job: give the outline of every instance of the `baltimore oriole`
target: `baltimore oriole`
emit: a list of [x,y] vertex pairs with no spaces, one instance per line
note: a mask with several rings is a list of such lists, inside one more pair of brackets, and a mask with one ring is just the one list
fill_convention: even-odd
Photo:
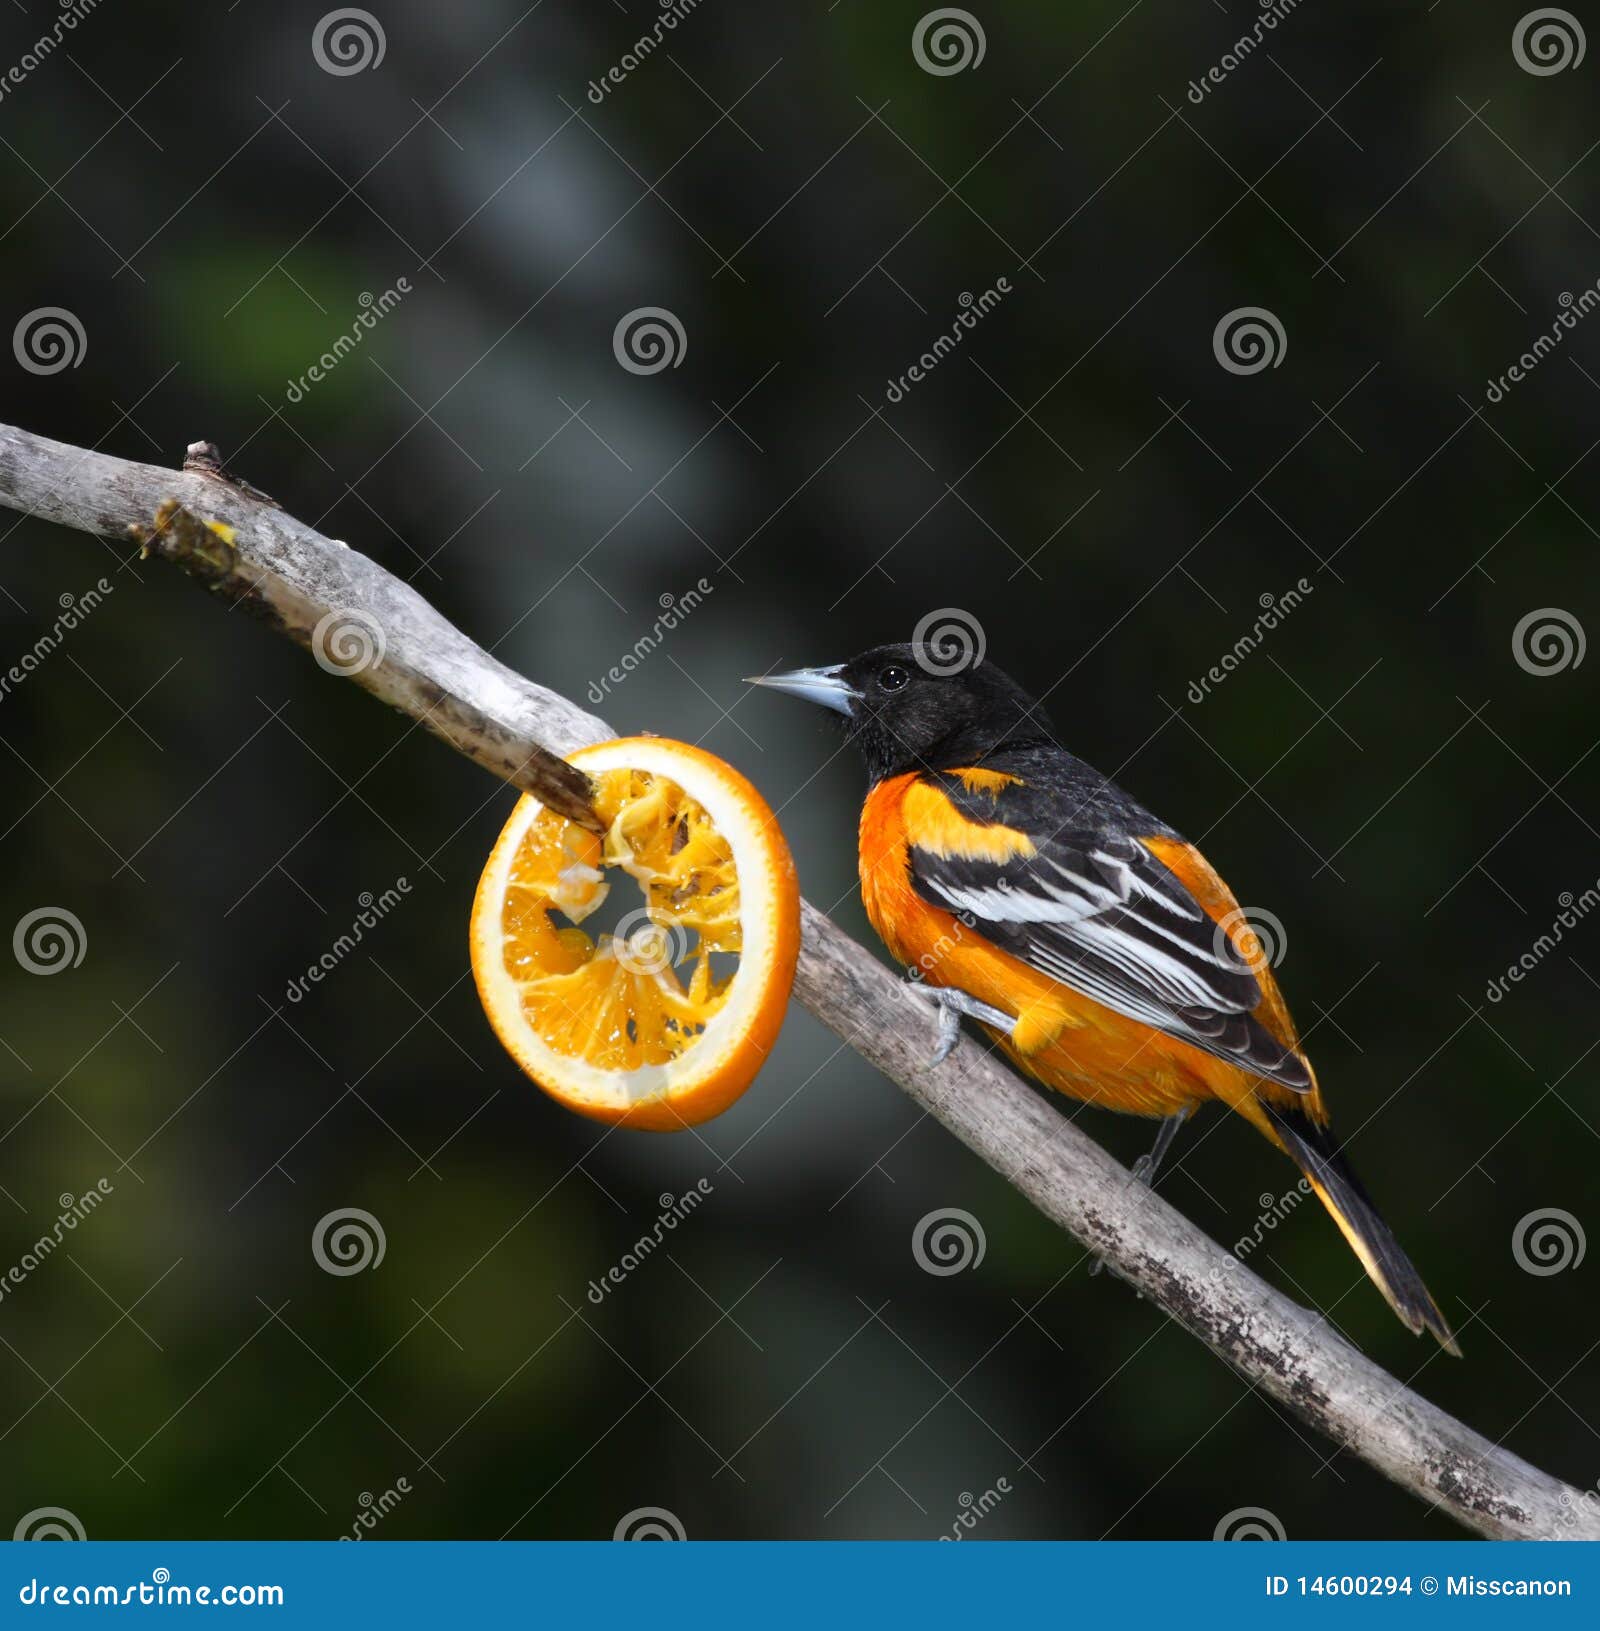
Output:
[[1460,1353],[1447,1321],[1340,1151],[1316,1078],[1262,947],[1227,886],[1193,844],[1056,743],[1037,703],[1000,668],[925,645],[880,646],[844,664],[764,676],[753,682],[794,694],[840,713],[865,759],[870,783],[858,829],[860,878],[866,913],[893,956],[925,981],[940,1009],[939,1062],[954,1048],[963,1014],[979,1021],[1025,1072],[1056,1091],[1112,1109],[1165,1119],[1154,1149],[1134,1170],[1147,1183],[1185,1116],[1212,1099],[1238,1113],[1295,1162],[1396,1314],[1415,1334],[1427,1329],[1450,1353]]

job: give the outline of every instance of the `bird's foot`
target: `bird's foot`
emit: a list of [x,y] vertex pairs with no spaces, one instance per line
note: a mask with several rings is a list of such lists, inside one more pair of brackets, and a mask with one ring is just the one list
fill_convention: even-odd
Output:
[[1015,1023],[1013,1017],[954,988],[926,986],[919,983],[919,987],[934,1004],[938,1012],[939,1027],[936,1048],[930,1060],[931,1067],[941,1065],[954,1049],[960,1037],[960,1021],[963,1016],[970,1017],[1009,1034]]
[[1156,1171],[1159,1165],[1159,1158],[1153,1151],[1140,1155],[1129,1170],[1134,1181],[1148,1187],[1152,1187]]

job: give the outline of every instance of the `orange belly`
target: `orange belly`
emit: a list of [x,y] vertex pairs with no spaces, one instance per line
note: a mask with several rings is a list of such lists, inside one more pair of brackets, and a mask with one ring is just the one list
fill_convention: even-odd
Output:
[[1010,1036],[985,1027],[1023,1071],[1055,1091],[1114,1110],[1160,1118],[1191,1109],[1203,1100],[1218,1099],[1258,1122],[1263,1120],[1254,1100],[1264,1084],[1241,1069],[1112,1010],[1000,950],[950,912],[926,902],[911,885],[901,800],[914,775],[889,779],[874,788],[862,810],[860,864],[863,901],[870,920],[892,955],[930,985],[953,987],[1019,1018]]

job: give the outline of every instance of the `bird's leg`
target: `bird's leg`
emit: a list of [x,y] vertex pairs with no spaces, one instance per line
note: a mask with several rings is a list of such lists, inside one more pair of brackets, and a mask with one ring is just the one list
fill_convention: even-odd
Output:
[[1006,1033],[1010,1032],[1015,1024],[1014,1017],[976,999],[959,989],[922,985],[923,989],[939,1011],[939,1030],[937,1044],[929,1065],[936,1066],[943,1063],[954,1049],[960,1037],[960,1021],[963,1016],[971,1017]]
[[1187,1108],[1166,1118],[1160,1126],[1156,1140],[1151,1150],[1136,1161],[1131,1170],[1135,1180],[1152,1188],[1155,1176],[1160,1164],[1190,1112]]
[[[1190,1112],[1189,1107],[1162,1120],[1153,1148],[1137,1159],[1130,1171],[1135,1182],[1153,1189],[1155,1176],[1160,1164]],[[1090,1266],[1090,1276],[1097,1276],[1106,1266],[1104,1259],[1096,1258]]]

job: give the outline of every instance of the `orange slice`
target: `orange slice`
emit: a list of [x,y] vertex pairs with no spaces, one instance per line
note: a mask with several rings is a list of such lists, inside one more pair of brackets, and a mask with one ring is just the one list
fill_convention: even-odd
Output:
[[[472,966],[483,1005],[500,1040],[528,1076],[565,1107],[596,1120],[671,1131],[706,1120],[732,1105],[751,1083],[775,1043],[787,1005],[799,948],[799,894],[792,858],[771,810],[746,779],[708,752],[665,738],[641,737],[607,742],[570,755],[596,785],[595,808],[607,830],[599,837],[524,794],[504,828],[480,878],[469,929]],[[580,925],[600,907],[619,873],[636,881],[644,901],[609,932],[591,936]]]

